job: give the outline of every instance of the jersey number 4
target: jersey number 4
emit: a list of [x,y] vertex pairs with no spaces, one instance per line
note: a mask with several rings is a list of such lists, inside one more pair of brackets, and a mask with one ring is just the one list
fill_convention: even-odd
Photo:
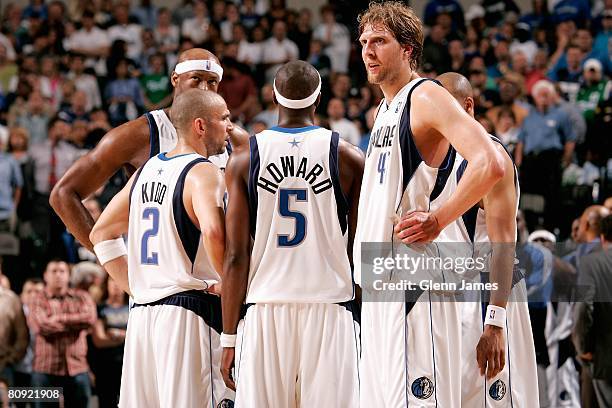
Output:
[[380,154],[377,169],[380,175],[380,179],[379,183],[382,184],[384,179],[384,175],[386,170],[386,160],[389,155],[390,155],[390,152],[385,152]]
[[281,216],[295,219],[295,231],[292,237],[288,235],[278,235],[278,247],[293,247],[302,243],[306,236],[306,232],[307,222],[304,214],[299,212],[290,210],[289,205],[290,203],[289,196],[295,196],[295,201],[302,202],[308,201],[308,193],[306,189],[279,189],[279,212]]
[[153,251],[149,257],[148,251],[148,247],[149,239],[157,236],[159,228],[159,209],[150,207],[144,209],[142,217],[144,221],[145,220],[152,219],[152,224],[151,228],[145,231],[142,237],[141,242],[141,264],[146,265],[158,265],[158,253]]

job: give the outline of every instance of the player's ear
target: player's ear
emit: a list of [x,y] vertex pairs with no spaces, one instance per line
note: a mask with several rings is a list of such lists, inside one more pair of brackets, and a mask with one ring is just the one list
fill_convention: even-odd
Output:
[[464,102],[464,110],[473,116],[474,112],[474,99],[471,97],[467,97]]
[[170,77],[173,88],[175,88],[178,82],[178,75],[177,73],[173,71]]
[[273,102],[275,105],[279,105],[279,104],[276,98],[276,94],[277,93],[273,92]]
[[206,124],[204,119],[202,118],[196,118],[193,123],[194,129],[196,133],[200,136],[204,136],[206,133]]
[[321,94],[320,92],[316,100],[314,106],[315,104],[315,108],[317,108],[319,106],[321,99]]
[[405,58],[410,59],[412,54],[412,47],[409,45],[404,45],[406,46],[402,46],[403,51],[402,53],[402,57]]

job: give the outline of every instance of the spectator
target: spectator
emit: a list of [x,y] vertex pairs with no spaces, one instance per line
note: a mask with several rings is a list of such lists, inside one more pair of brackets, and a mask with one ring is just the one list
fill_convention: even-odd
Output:
[[489,109],[495,105],[499,104],[499,93],[496,89],[494,81],[493,81],[488,78],[483,58],[478,56],[472,58],[469,64],[469,78],[474,90],[475,111],[477,115],[482,115]]
[[487,68],[488,76],[491,78],[496,80],[501,77],[507,74],[510,70],[510,65],[511,59],[509,49],[509,42],[504,38],[498,38],[494,44],[493,57],[493,63],[488,64]]
[[[67,78],[71,80],[77,89],[86,93],[87,97],[87,110],[89,111],[96,107],[102,106],[102,102],[98,85],[95,77],[85,72],[85,56],[78,54],[73,54],[70,59],[70,70],[67,75]],[[72,96],[61,90],[65,99]]]
[[547,5],[545,0],[532,0],[532,12],[523,15],[520,19],[520,21],[529,25],[531,31],[537,28],[541,28],[545,29],[549,27],[551,23],[551,19],[548,10]]
[[89,122],[90,118],[90,114],[87,108],[87,94],[83,91],[76,91],[70,99],[71,104],[69,108],[65,108],[59,113],[66,116],[66,120],[72,123],[78,120],[81,121]]
[[[103,289],[105,279],[107,275],[102,267],[96,263],[97,259],[92,255],[93,261],[82,261],[73,266],[71,273],[70,287],[88,292],[91,297],[96,304],[100,302],[104,296]],[[95,219],[99,218],[99,213]]]
[[590,6],[588,2],[584,0],[560,0],[555,5],[553,9],[553,18],[555,22],[574,21],[580,26],[584,26],[590,18],[591,13],[590,10]]
[[518,17],[520,11],[516,3],[512,0],[483,0],[481,4],[485,11],[485,15],[484,17],[487,27],[494,27],[496,26],[507,17],[509,13],[514,13]]
[[235,59],[227,57],[222,60],[224,71],[223,81],[219,85],[218,92],[225,100],[232,116],[232,120],[237,120],[247,124],[254,115],[253,111],[257,101],[257,89],[253,80],[250,75],[242,72],[240,65]]
[[137,19],[138,21],[145,29],[154,30],[158,22],[158,12],[157,7],[153,4],[151,0],[141,0],[139,6],[134,9],[133,14]]
[[584,65],[583,74],[584,79],[577,96],[577,104],[582,111],[585,119],[589,125],[593,121],[595,114],[595,110],[600,102],[607,100],[610,96],[611,82],[603,78],[603,66],[597,59],[591,58],[586,61]]
[[27,102],[22,108],[15,104],[9,113],[9,125],[12,127],[24,127],[28,132],[33,144],[41,142],[45,140],[47,136],[47,127],[52,114],[52,108],[43,96],[40,91],[36,90],[31,93]]
[[321,41],[324,46],[324,53],[330,58],[332,71],[340,73],[347,73],[351,46],[350,34],[346,26],[337,22],[335,12],[332,6],[326,5],[320,9],[322,22],[314,29],[313,38]]
[[18,296],[9,289],[0,286],[0,373],[4,377],[9,379],[9,383],[13,383],[13,365],[17,364],[24,356],[27,350],[29,333],[21,303]]
[[108,34],[110,42],[112,43],[117,40],[123,40],[127,45],[127,56],[133,60],[137,60],[142,50],[142,43],[141,38],[142,30],[142,26],[129,22],[129,10],[127,6],[123,5],[119,5],[115,7],[115,16],[116,24],[112,26],[108,29]]
[[0,44],[0,94],[7,95],[8,93],[13,91],[14,83],[17,79],[18,69],[17,65],[10,60],[7,55],[7,48],[2,44]]
[[466,60],[462,41],[458,39],[454,39],[449,42],[448,47],[449,53],[451,60],[451,71],[459,73],[463,75],[467,75],[468,69],[468,61]]
[[7,150],[15,161],[20,165],[24,164],[28,159],[28,151],[29,135],[28,131],[24,128],[16,127],[17,128],[10,128],[8,149]]
[[[605,55],[610,53],[610,40],[612,36],[612,7],[603,11],[602,16],[602,29],[595,38],[593,48],[593,52],[599,55]],[[8,54],[10,59],[10,52],[9,54]]]
[[[172,23],[170,10],[164,7],[159,9],[157,23],[154,32],[155,40],[158,45],[158,51],[168,55],[177,51],[179,44],[179,28]],[[128,56],[130,56],[129,49],[128,45]]]
[[64,80],[58,69],[58,63],[55,57],[50,56],[42,57],[41,66],[41,74],[39,84],[43,96],[49,100],[51,105],[54,110],[58,110],[62,99],[62,84]]
[[555,92],[554,87],[549,81],[542,80],[534,85],[532,95],[536,105],[529,108],[529,114],[525,117],[515,152],[515,162],[520,168],[521,188],[522,192],[543,195],[545,202],[545,225],[551,229],[557,226],[559,221],[558,205],[558,197],[561,180],[561,164],[564,168],[571,163],[576,137],[569,119],[562,110],[554,105]]
[[101,407],[117,406],[120,387],[123,357],[123,349],[127,327],[129,309],[126,295],[110,276],[106,282],[105,298],[102,304],[98,306],[98,318],[93,328],[92,335],[93,343],[97,350],[96,357],[97,364],[94,373],[99,380],[96,387]]
[[328,56],[323,53],[323,44],[320,40],[313,39],[310,44],[309,54],[306,60],[311,64],[318,70],[323,82],[328,83],[331,72],[331,62]]
[[236,26],[235,31],[241,31],[236,37],[239,42],[239,46],[237,58],[238,61],[253,67],[261,63],[262,61],[265,44],[265,33],[261,27],[255,27],[251,34],[252,42],[247,42],[244,36],[244,30],[242,26]]
[[182,36],[191,39],[196,44],[202,44],[207,40],[208,28],[210,21],[208,17],[208,10],[205,2],[200,0],[194,2],[193,7],[193,17],[188,18],[183,21],[181,29]]
[[425,39],[423,47],[423,65],[429,63],[437,73],[449,72],[451,59],[449,54],[447,42],[445,38],[445,33],[441,25],[437,24],[431,28],[430,34]]
[[4,151],[4,142],[0,141],[0,174],[3,174],[0,178],[0,232],[14,231],[13,230],[17,207],[19,206],[23,184],[23,178],[21,169],[19,165],[10,154]]
[[609,357],[608,351],[612,345],[612,310],[609,303],[612,292],[612,280],[609,273],[612,269],[612,216],[608,215],[600,221],[600,234],[603,251],[586,256],[582,258],[579,272],[578,287],[581,291],[580,302],[576,303],[574,325],[572,337],[579,358],[592,373],[592,380],[599,407],[612,406],[612,362]]
[[346,74],[337,74],[334,79],[332,89],[332,93],[333,97],[340,99],[344,103],[346,102],[349,96],[349,93],[351,89],[351,81],[350,77]]
[[307,60],[310,50],[310,44],[313,34],[312,25],[311,21],[312,17],[310,10],[306,8],[300,10],[296,25],[289,33],[288,37],[295,42],[299,50],[299,59],[303,60]]
[[298,58],[299,50],[294,42],[286,38],[287,29],[285,22],[278,20],[273,25],[272,37],[265,41],[263,52],[262,61],[266,68],[266,82],[272,82],[275,74],[282,64]]
[[233,26],[240,24],[240,16],[239,11],[237,5],[232,3],[227,3],[225,11],[225,19],[220,25],[221,38],[225,43],[233,41]]
[[217,26],[221,24],[221,23],[225,18],[225,16],[226,4],[224,0],[214,0],[212,4],[212,13],[211,22]]
[[454,28],[456,30],[464,31],[465,29],[464,14],[461,6],[456,0],[431,0],[426,4],[423,16],[424,14],[424,24],[431,27],[435,24],[438,16],[443,13],[450,15],[453,22]]
[[106,69],[103,60],[108,54],[110,50],[110,40],[107,31],[98,27],[95,25],[94,14],[92,11],[84,11],[81,21],[82,28],[74,33],[64,40],[64,48],[68,51],[86,56],[85,67],[95,68],[97,73],[101,75],[106,75]]
[[500,109],[505,108],[512,110],[517,125],[516,126],[520,128],[522,125],[529,112],[525,106],[517,101],[521,93],[521,77],[515,74],[510,74],[500,79],[499,90],[500,104],[492,108],[487,111],[487,117],[493,122],[494,128],[498,126],[499,113]]
[[115,69],[115,79],[108,83],[105,92],[105,99],[109,107],[110,120],[113,126],[117,126],[128,121],[136,118],[144,106],[144,103],[139,83],[137,79],[129,76],[128,65],[129,61],[124,59],[119,61]]
[[43,276],[45,287],[43,293],[34,299],[29,317],[30,328],[36,334],[32,379],[32,385],[36,387],[62,387],[66,407],[88,407],[91,390],[88,373],[89,369],[86,358],[87,350],[86,336],[88,331],[96,320],[96,308],[91,298],[85,291],[69,288],[70,269],[67,263],[59,260],[53,260],[48,263]]
[[66,257],[66,252],[61,238],[65,227],[49,205],[49,193],[56,183],[80,155],[79,150],[63,140],[64,136],[69,134],[71,130],[71,125],[59,117],[53,117],[49,123],[48,138],[43,142],[33,144],[30,150],[30,155],[33,161],[34,195],[31,203],[32,213],[32,227],[37,238],[41,240],[43,246],[51,256]]
[[573,132],[576,136],[576,144],[582,143],[584,142],[587,129],[586,123],[581,111],[577,105],[566,100],[562,97],[559,85],[557,83],[556,91],[554,95],[553,101],[567,116],[571,124]]
[[518,136],[520,132],[520,128],[517,124],[516,117],[512,109],[507,107],[504,107],[497,111],[497,116],[495,124],[495,134],[503,143],[512,155],[518,142]]
[[72,122],[72,130],[70,134],[66,136],[65,140],[75,147],[80,150],[86,149],[87,138],[89,131],[89,125],[87,120],[81,119],[77,119]]
[[142,88],[145,108],[149,111],[163,108],[169,106],[172,100],[172,88],[166,68],[166,61],[163,54],[159,53],[149,57],[150,72],[140,77],[140,84]]
[[[158,46],[155,39],[155,36],[152,30],[146,29],[142,31],[142,36],[143,50],[141,54],[139,59],[138,64],[141,70],[145,74],[151,73],[151,67],[149,62],[151,57],[152,56],[159,53]],[[127,58],[125,53],[118,54],[117,62],[121,59]],[[166,61],[171,59],[170,55],[166,60],[166,56],[162,53],[164,66],[168,63]]]
[[331,129],[339,134],[339,136],[354,145],[359,146],[361,139],[361,135],[356,125],[352,122],[345,118],[345,109],[343,101],[337,98],[332,98],[329,102],[327,108],[327,112],[329,120],[329,124]]
[[255,122],[260,122],[265,124],[265,128],[270,128],[276,126],[278,123],[278,108],[273,101],[273,88],[271,84],[265,84],[261,89],[260,94],[261,102],[263,106],[264,110],[257,114],[253,120]]
[[530,37],[531,27],[526,23],[523,22],[516,24],[515,29],[514,41],[511,44],[509,50],[510,54],[513,54],[519,51],[523,53],[527,59],[528,64],[531,65],[533,64],[536,53],[538,50],[537,44]]
[[244,27],[248,30],[252,30],[258,23],[260,19],[260,16],[256,10],[255,0],[242,0],[241,15],[241,22]]
[[[30,387],[31,385],[32,364],[34,355],[35,334],[31,331],[29,331],[29,343],[25,355],[21,361],[15,365],[14,374],[14,386],[19,387]],[[32,301],[44,291],[44,283],[42,279],[38,278],[28,278],[23,285],[20,297],[24,314],[27,321],[31,309]]]

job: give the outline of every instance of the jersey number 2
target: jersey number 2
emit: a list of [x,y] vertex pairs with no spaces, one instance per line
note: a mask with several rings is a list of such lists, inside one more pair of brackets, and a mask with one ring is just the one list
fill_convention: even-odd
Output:
[[299,245],[304,239],[306,235],[306,229],[307,223],[304,214],[289,209],[289,197],[293,195],[296,201],[308,202],[306,189],[279,189],[279,212],[281,216],[295,219],[295,232],[291,238],[289,235],[278,235],[278,247],[293,247]]
[[144,232],[141,242],[141,264],[146,265],[158,265],[158,252],[152,252],[150,257],[148,254],[148,243],[150,238],[157,236],[159,228],[159,211],[157,208],[153,208],[149,207],[144,210],[142,215],[143,220],[152,219],[152,227]]

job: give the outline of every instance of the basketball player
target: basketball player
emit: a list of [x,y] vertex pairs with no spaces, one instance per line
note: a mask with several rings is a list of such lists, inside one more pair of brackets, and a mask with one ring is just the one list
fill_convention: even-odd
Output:
[[[504,174],[503,162],[485,131],[473,118],[466,114],[446,90],[434,82],[419,77],[416,70],[423,46],[423,31],[421,23],[412,10],[400,2],[373,3],[359,18],[360,41],[362,46],[362,56],[370,83],[379,84],[385,97],[379,107],[367,152],[359,210],[360,215],[356,233],[354,257],[356,282],[368,281],[361,274],[361,244],[368,242],[392,243],[396,216],[409,214],[407,231],[412,242],[433,240],[442,229],[478,202],[481,198]],[[408,303],[401,298],[383,302],[368,302],[369,287],[364,287],[364,301],[362,311],[362,356],[360,369],[361,389],[361,406],[392,407],[408,406],[431,407],[460,407],[460,325],[458,305],[426,290],[416,303]],[[424,213],[429,207],[429,197],[434,189],[438,173],[452,167],[453,146],[470,163],[455,193],[435,213]]]
[[[475,244],[474,252],[479,256],[491,251],[492,257],[489,272],[489,282],[498,284],[498,290],[492,290],[489,304],[494,312],[494,320],[487,315],[484,323],[480,301],[462,303],[462,398],[461,405],[466,407],[501,406],[538,407],[537,371],[534,344],[529,314],[524,276],[518,273],[513,277],[515,245],[517,233],[516,219],[519,199],[519,188],[517,174],[512,158],[499,139],[491,136],[498,150],[504,157],[505,174],[483,198],[478,204],[442,231],[439,237],[440,242],[466,242]],[[440,75],[438,79],[470,116],[474,116],[473,90],[468,80],[462,75],[451,72]],[[440,199],[444,200],[456,187],[468,162],[458,155]],[[433,199],[431,209],[437,208],[438,204]]]
[[[250,138],[250,149],[234,153],[227,167],[229,201],[227,213],[227,253],[224,266],[223,302],[222,373],[229,387],[237,386],[236,406],[260,408],[323,407],[357,407],[359,402],[358,374],[359,328],[353,316],[354,287],[345,237],[350,251],[357,219],[357,207],[363,167],[363,156],[356,148],[339,138],[337,133],[314,125],[314,113],[320,99],[321,79],[315,68],[302,60],[284,64],[275,76],[274,97],[279,107],[279,124]],[[248,306],[244,320],[239,323],[240,311],[245,299]],[[229,374],[235,362],[235,384]],[[254,239],[252,254],[250,248],[250,238]]]
[[[132,177],[126,186],[111,201],[95,225],[90,236],[96,254],[100,262],[119,285],[133,297],[135,303],[129,317],[121,382],[119,407],[199,407],[203,405],[216,407],[229,391],[223,383],[219,370],[221,348],[219,343],[220,321],[220,298],[210,293],[220,281],[224,250],[224,224],[223,201],[225,186],[221,170],[205,157],[224,153],[230,121],[230,114],[222,97],[211,91],[190,89],[175,97],[173,123],[177,130],[178,140],[176,147],[167,153],[160,153],[147,161]],[[127,250],[121,236],[128,232]]]
[[[177,139],[176,131],[170,120],[172,107],[150,112],[139,118],[128,122],[108,132],[94,149],[75,163],[59,181],[51,193],[50,202],[56,212],[81,244],[91,250],[93,246],[89,240],[89,234],[94,223],[89,213],[81,202],[104,185],[116,172],[125,167],[130,174],[140,167],[147,159],[160,153],[170,151],[175,147]],[[178,63],[171,74],[171,82],[174,88],[174,98],[189,89],[196,88],[217,92],[218,86],[222,78],[223,71],[215,55],[204,49],[194,48],[185,51],[179,55]],[[230,142],[234,149],[247,142],[248,134],[243,130],[235,126],[230,128]],[[224,153],[217,158],[212,155],[209,159],[224,169],[228,153]]]

